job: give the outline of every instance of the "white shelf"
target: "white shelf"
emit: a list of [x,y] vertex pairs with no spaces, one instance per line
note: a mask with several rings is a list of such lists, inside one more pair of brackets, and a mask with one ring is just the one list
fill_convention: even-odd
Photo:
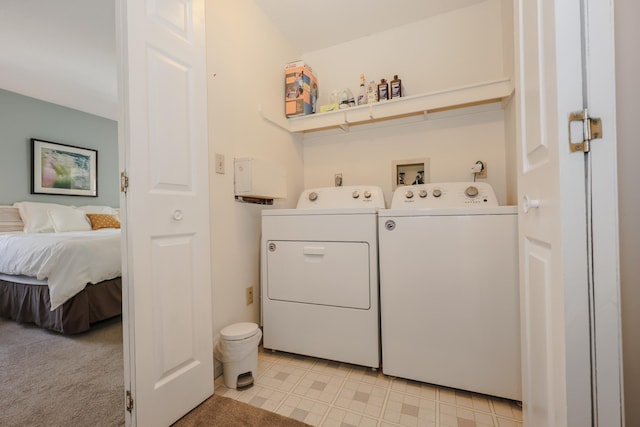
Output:
[[514,84],[510,78],[492,81],[424,94],[409,96],[371,104],[353,107],[341,110],[289,118],[272,116],[259,109],[264,119],[269,121],[291,132],[308,132],[333,128],[341,128],[346,131],[351,126],[416,115],[424,115],[427,119],[429,113],[447,110],[461,109],[472,106],[507,100],[514,93]]

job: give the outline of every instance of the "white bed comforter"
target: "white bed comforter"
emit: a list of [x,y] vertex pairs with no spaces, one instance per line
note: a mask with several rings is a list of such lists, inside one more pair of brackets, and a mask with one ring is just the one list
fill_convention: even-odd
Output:
[[0,273],[31,276],[41,280],[48,280],[52,311],[86,287],[86,283],[96,283],[121,276],[120,229],[101,229],[96,231],[55,233],[0,233]]

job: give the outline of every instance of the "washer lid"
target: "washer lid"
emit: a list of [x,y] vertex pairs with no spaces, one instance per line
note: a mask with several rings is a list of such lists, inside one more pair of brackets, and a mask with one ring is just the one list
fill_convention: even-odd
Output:
[[224,328],[220,331],[220,335],[226,340],[241,340],[251,336],[255,334],[258,330],[258,326],[256,323],[246,322],[240,322],[228,326]]

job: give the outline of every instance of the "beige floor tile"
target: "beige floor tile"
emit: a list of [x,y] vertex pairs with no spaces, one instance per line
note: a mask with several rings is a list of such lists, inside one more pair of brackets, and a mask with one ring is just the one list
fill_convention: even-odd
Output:
[[282,352],[273,352],[260,348],[258,354],[258,375],[253,386],[240,391],[225,387],[222,375],[215,380],[215,392],[219,394],[317,426],[395,427],[404,426],[427,427],[523,427],[521,407],[512,401],[384,375],[380,370],[374,371],[369,368]]
[[377,419],[365,416],[357,413],[351,412],[338,408],[332,407],[326,417],[321,427],[341,427],[345,426],[364,427],[376,427],[378,423]]
[[288,396],[280,406],[276,409],[276,413],[301,421],[314,426],[319,426],[325,414],[328,410],[329,406],[325,404],[296,396]]
[[429,399],[436,400],[438,388],[434,385],[419,382],[415,381],[402,379],[398,378],[393,378],[391,385],[391,390],[408,394],[412,394],[421,397]]

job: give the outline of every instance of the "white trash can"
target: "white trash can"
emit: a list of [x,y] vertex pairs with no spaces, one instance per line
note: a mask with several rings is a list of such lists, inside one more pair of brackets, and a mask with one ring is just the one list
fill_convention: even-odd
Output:
[[248,322],[242,322],[227,326],[220,331],[220,338],[214,348],[214,355],[223,365],[223,370],[224,382],[227,387],[235,389],[244,388],[252,385],[258,373],[258,357],[257,352],[262,333],[257,324]]

